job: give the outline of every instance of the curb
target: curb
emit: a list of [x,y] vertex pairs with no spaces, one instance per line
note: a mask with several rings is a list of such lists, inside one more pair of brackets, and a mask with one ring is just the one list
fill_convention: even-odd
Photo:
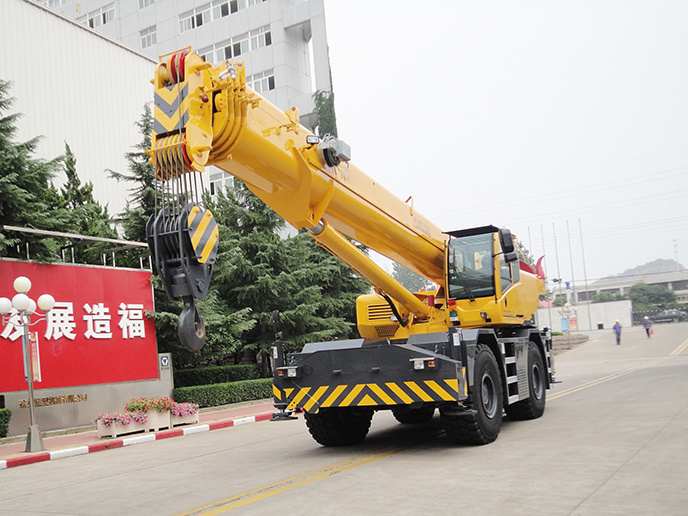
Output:
[[214,430],[272,419],[273,413],[268,413],[228,420],[195,425],[183,428],[172,429],[154,433],[150,433],[119,439],[109,440],[104,442],[51,451],[47,451],[25,456],[9,458],[0,460],[0,470],[23,465],[75,456],[153,441],[206,432]]

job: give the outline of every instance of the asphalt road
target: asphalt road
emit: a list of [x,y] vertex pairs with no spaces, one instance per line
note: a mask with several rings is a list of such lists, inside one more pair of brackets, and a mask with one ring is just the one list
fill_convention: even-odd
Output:
[[262,422],[0,471],[0,515],[221,514],[273,515],[278,512],[300,515],[397,514],[455,514],[468,511],[478,514],[674,515],[688,512],[688,323],[656,325],[654,339],[647,339],[640,328],[625,329],[621,346],[617,346],[611,333],[557,357],[557,378],[562,381],[549,394],[547,409],[542,419],[523,422],[506,421],[497,442],[482,447],[453,446],[443,435],[437,416],[430,424],[421,426],[400,425],[386,411],[375,415],[369,437],[361,445],[345,448],[323,448],[310,438],[303,421]]

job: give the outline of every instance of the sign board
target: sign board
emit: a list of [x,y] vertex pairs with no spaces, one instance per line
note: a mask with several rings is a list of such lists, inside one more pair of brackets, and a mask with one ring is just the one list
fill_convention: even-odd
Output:
[[[45,319],[30,327],[37,335],[35,347],[31,346],[34,371],[38,370],[35,388],[50,388],[154,379],[158,378],[157,350],[153,320],[146,316],[146,312],[154,310],[150,271],[74,265],[49,265],[27,262],[0,260],[0,296],[11,298],[15,294],[13,283],[17,276],[26,276],[32,281],[32,287],[28,294],[35,301],[43,293],[51,294],[55,299],[55,306]],[[0,392],[26,390],[22,349],[23,328],[12,326],[11,321],[0,327]],[[40,366],[36,368],[38,361],[38,339],[40,339]],[[35,314],[31,322],[39,320]]]

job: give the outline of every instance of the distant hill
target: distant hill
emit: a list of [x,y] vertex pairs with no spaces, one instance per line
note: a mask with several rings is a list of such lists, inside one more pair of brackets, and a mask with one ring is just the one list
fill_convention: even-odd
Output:
[[604,277],[598,281],[603,281],[621,277],[638,276],[661,273],[668,272],[673,272],[679,270],[685,270],[685,268],[674,260],[668,259],[657,259],[648,263],[626,270],[619,274]]

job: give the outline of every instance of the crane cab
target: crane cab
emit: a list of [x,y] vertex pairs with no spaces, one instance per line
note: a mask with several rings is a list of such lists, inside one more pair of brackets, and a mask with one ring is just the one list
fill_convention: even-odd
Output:
[[499,229],[493,225],[448,232],[449,238],[446,247],[446,280],[447,308],[451,325],[466,328],[521,325],[531,319],[538,306],[538,293],[544,289],[544,283],[534,275],[521,269],[512,234],[508,229]]

